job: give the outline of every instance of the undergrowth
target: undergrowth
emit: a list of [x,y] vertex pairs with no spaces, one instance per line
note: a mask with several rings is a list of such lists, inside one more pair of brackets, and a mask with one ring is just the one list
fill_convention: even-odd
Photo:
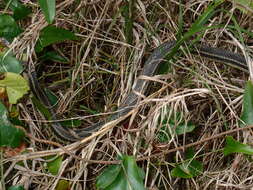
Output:
[[[31,100],[32,95],[24,97],[18,107],[21,119],[28,126],[24,129],[37,138],[27,138],[25,144],[25,153],[3,158],[3,175],[6,186],[21,184],[32,189],[55,189],[60,180],[67,180],[71,189],[95,189],[96,179],[108,164],[117,163],[118,155],[133,155],[138,160],[137,164],[145,172],[144,185],[149,189],[252,189],[252,158],[239,154],[225,155],[221,152],[225,145],[225,135],[193,146],[193,159],[201,162],[203,169],[200,174],[186,179],[172,176],[172,169],[187,159],[186,150],[176,149],[191,143],[200,141],[227,131],[239,128],[243,93],[248,74],[235,68],[198,56],[194,56],[185,46],[175,51],[176,55],[170,60],[165,59],[156,76],[147,78],[152,81],[145,96],[143,95],[142,102],[130,117],[114,127],[86,141],[67,145],[54,135],[44,117]],[[105,119],[110,113],[114,112],[130,91],[134,81],[153,49],[163,42],[182,39],[192,28],[197,19],[202,16],[211,1],[180,1],[168,0],[146,1],[82,1],[67,0],[56,2],[56,17],[53,25],[74,32],[79,40],[69,40],[46,47],[46,51],[55,51],[64,58],[65,62],[48,60],[40,61],[39,55],[35,53],[35,45],[41,31],[47,24],[37,2],[25,1],[27,6],[32,8],[32,14],[20,23],[24,31],[9,46],[18,58],[24,60],[27,71],[31,65],[35,65],[41,86],[51,92],[57,103],[57,118],[62,121],[73,121],[67,127],[88,127],[97,122]],[[231,2],[226,1],[217,7],[199,28],[195,29],[183,44],[192,42],[221,48],[242,54],[241,44],[244,48],[249,43],[252,36],[252,17],[235,8]],[[45,170],[46,156],[62,155],[62,163],[56,176]],[[230,134],[238,141],[250,144],[252,140],[252,133],[247,131]],[[183,123],[188,126],[193,125],[194,130],[179,135],[172,130]],[[170,149],[175,149],[174,153],[164,154]],[[251,50],[246,48],[246,54],[250,54]],[[4,5],[0,11],[4,13]]]

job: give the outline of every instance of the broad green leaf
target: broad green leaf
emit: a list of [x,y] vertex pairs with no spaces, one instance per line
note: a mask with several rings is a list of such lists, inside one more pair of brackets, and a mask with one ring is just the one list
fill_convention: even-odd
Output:
[[66,58],[58,54],[57,52],[53,51],[49,51],[47,52],[42,56],[38,58],[42,61],[46,61],[49,60],[61,63],[67,63],[68,61]]
[[57,175],[60,168],[62,164],[63,157],[61,156],[60,156],[56,158],[51,161],[47,162],[47,168],[49,172],[53,175]]
[[42,10],[47,22],[50,24],[52,24],[54,20],[55,14],[55,10],[56,8],[55,4],[55,0],[38,0],[38,1],[40,5],[40,7]]
[[24,137],[24,133],[22,130],[15,127],[9,122],[8,117],[8,113],[4,105],[0,102],[0,146],[8,146],[13,148],[19,146]]
[[106,169],[104,171],[97,179],[96,185],[98,189],[107,190],[145,190],[145,188],[143,182],[144,177],[144,173],[137,165],[135,159],[131,156],[123,155],[121,158],[122,162],[120,165],[112,166],[110,166]]
[[130,179],[129,180],[128,183],[130,183],[129,187],[130,186],[134,188],[139,190],[144,189],[145,189],[143,183],[144,176],[144,172],[138,167],[135,160],[133,156],[126,156],[126,155],[122,157],[124,169],[126,169],[127,173],[126,178]]
[[10,54],[4,55],[5,54],[1,55],[0,56],[0,72],[9,72],[18,73],[18,74],[22,72],[23,71],[23,67],[21,63],[21,62],[18,61],[15,57]]
[[52,44],[62,42],[66,40],[75,40],[79,39],[75,36],[75,34],[67,30],[60,28],[58,28],[54,26],[48,26],[41,30],[40,36],[36,44],[35,50],[37,51],[35,52],[40,52],[44,49],[43,48],[48,46]]
[[192,148],[188,148],[190,149],[187,149],[185,155],[187,160],[183,162],[184,163],[177,165],[173,170],[172,168],[171,174],[173,177],[188,178],[197,177],[195,176],[201,175],[201,174],[203,171],[203,166],[201,162],[194,159],[194,151]]
[[11,125],[11,124],[8,118],[8,112],[4,105],[1,103],[1,100],[0,103],[0,126],[3,125]]
[[251,81],[249,80],[246,84],[246,85],[243,98],[243,109],[241,117],[241,119],[244,123],[241,123],[241,126],[245,125],[243,124],[245,123],[247,125],[252,125],[253,123],[253,85]]
[[194,149],[191,147],[192,148],[188,148],[185,153],[185,157],[186,159],[190,159],[194,158]]
[[102,189],[106,188],[113,183],[113,182],[117,177],[121,171],[122,169],[120,165],[111,165],[109,166],[98,176],[96,184],[97,188],[102,188]]
[[19,20],[21,20],[25,18],[31,13],[32,13],[32,10],[29,8],[21,4],[21,5],[15,8],[14,7],[14,12],[13,17],[16,21]]
[[59,180],[59,181],[55,189],[56,190],[69,190],[70,189],[70,185],[69,181],[63,180]]
[[21,28],[20,28],[12,17],[8,15],[4,14],[0,15],[0,37],[2,37],[9,41],[11,41],[22,32]]
[[249,155],[253,155],[253,148],[248,145],[244,144],[241,143],[235,140],[234,140],[232,136],[228,136],[227,138],[226,136],[226,145],[223,151],[224,155],[226,156],[233,153],[241,153]]
[[1,87],[5,87],[6,89],[9,101],[9,103],[14,104],[16,104],[19,99],[23,97],[23,95],[27,93],[29,89],[29,86],[26,80],[20,75],[15,73],[14,73],[9,72],[5,73],[5,78],[2,80],[0,80],[0,85]]
[[25,190],[23,186],[17,185],[19,186],[12,186],[7,189],[9,190]]

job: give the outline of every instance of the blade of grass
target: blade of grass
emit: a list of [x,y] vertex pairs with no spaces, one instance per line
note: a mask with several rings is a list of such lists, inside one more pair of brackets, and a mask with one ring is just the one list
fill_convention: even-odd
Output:
[[198,18],[192,25],[190,29],[185,33],[181,39],[178,39],[175,45],[172,49],[167,56],[168,59],[172,58],[178,50],[181,45],[186,41],[190,39],[190,37],[191,37],[199,32],[204,31],[208,28],[203,25],[207,23],[207,22],[218,10],[215,9],[224,1],[222,0],[219,0],[215,1],[207,7],[203,14],[201,14]]
[[183,27],[184,23],[183,16],[183,8],[182,10],[183,5],[182,4],[182,0],[180,0],[179,3],[179,13],[178,24],[179,22],[178,27],[178,31],[176,35],[177,40],[178,39],[182,38],[183,34]]
[[135,0],[128,0],[130,1],[125,0],[126,5],[125,3],[122,13],[122,14],[125,20],[124,31],[126,39],[126,41],[127,43],[132,45],[133,41],[133,20]]

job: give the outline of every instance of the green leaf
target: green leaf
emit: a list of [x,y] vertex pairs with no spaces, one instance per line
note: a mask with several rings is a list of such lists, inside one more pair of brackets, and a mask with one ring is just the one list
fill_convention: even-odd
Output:
[[63,157],[61,156],[60,156],[56,158],[51,161],[47,162],[47,168],[49,172],[53,175],[57,175],[62,164]]
[[16,21],[19,20],[20,20],[28,16],[32,11],[32,10],[21,3],[17,0],[5,0],[5,2],[10,9],[14,12],[13,17]]
[[16,21],[19,20],[21,20],[25,18],[30,14],[32,13],[32,10],[29,8],[21,4],[21,5],[15,8],[14,7],[14,12],[13,17]]
[[22,32],[21,28],[20,28],[12,17],[8,15],[4,14],[0,15],[0,37],[2,37],[9,41],[11,41]]
[[59,101],[59,99],[56,94],[49,90],[50,89],[45,88],[44,90],[46,95],[48,98],[50,102],[50,103],[53,107],[57,105]]
[[12,186],[7,189],[9,190],[25,190],[23,186],[17,185],[19,186]]
[[36,46],[35,48],[36,52],[40,52],[44,49],[43,48],[48,46],[52,44],[62,42],[66,40],[77,40],[78,38],[71,32],[67,30],[60,28],[58,28],[54,26],[48,26],[43,29],[42,30],[40,34],[39,40],[37,41]]
[[64,180],[61,179],[61,181],[60,179],[55,189],[56,190],[69,190],[70,188],[70,183],[68,181]]
[[122,169],[120,165],[111,165],[109,166],[103,171],[101,175],[98,176],[96,184],[97,188],[101,188],[103,189],[107,187],[113,183],[113,182],[117,177],[121,171],[121,169]]
[[20,75],[15,73],[14,73],[9,72],[5,73],[5,78],[2,80],[0,80],[0,86],[5,87],[6,89],[9,101],[9,103],[14,104],[16,104],[18,100],[22,97],[23,97],[23,95],[27,93],[29,89],[29,86],[26,80]]
[[23,71],[23,67],[21,63],[22,62],[19,62],[16,58],[9,54],[6,55],[2,54],[4,55],[0,55],[0,72],[11,72],[19,74],[20,73]]
[[55,0],[38,0],[38,1],[40,5],[40,7],[42,10],[47,22],[50,24],[52,24],[54,20],[55,14],[55,10],[56,8],[55,4]]
[[67,63],[68,61],[66,58],[58,54],[57,52],[53,51],[49,51],[44,54],[44,55],[39,58],[41,61],[45,61],[49,60],[61,63]]
[[143,182],[144,176],[143,172],[137,165],[135,159],[131,156],[123,155],[121,158],[122,162],[120,165],[110,166],[106,169],[103,172],[97,179],[96,185],[98,189],[109,190],[119,190],[117,189],[124,190],[145,190],[145,188]]
[[11,7],[9,8],[14,11],[15,8],[21,5],[21,2],[20,4],[18,0],[5,0],[5,3],[9,6],[7,7]]
[[249,155],[253,155],[253,148],[248,145],[244,144],[241,143],[233,139],[233,137],[229,136],[227,137],[226,138],[226,145],[223,151],[224,155],[226,156],[233,153],[241,153]]
[[188,148],[190,149],[187,149],[185,155],[187,160],[183,162],[184,163],[178,165],[174,168],[172,169],[171,174],[174,177],[187,178],[191,178],[195,177],[199,175],[203,172],[203,166],[201,162],[194,159],[194,151],[192,148]]
[[175,117],[173,118],[174,117],[169,118],[169,122],[168,119],[168,118],[163,119],[162,124],[162,126],[157,135],[158,140],[163,143],[166,142],[167,142],[172,138],[170,137],[176,134],[177,135],[181,135],[192,132],[195,128],[196,126],[190,122],[187,122],[181,119],[181,113],[177,113]]
[[8,118],[8,112],[4,105],[0,102],[0,125],[11,125],[11,124]]
[[46,106],[35,97],[34,96],[30,99],[32,99],[32,102],[39,111],[44,115],[47,120],[51,120],[52,118],[51,112],[50,112],[48,108],[46,108]]
[[195,128],[196,126],[193,124],[189,122],[190,123],[182,123],[178,125],[177,126],[175,131],[177,135],[181,135],[192,132]]
[[171,173],[172,177],[187,178],[192,178],[201,175],[203,171],[203,166],[201,162],[193,159],[194,160],[188,160],[172,169]]
[[251,81],[249,80],[246,84],[246,85],[243,98],[243,109],[241,117],[241,120],[245,123],[241,123],[241,126],[248,125],[252,125],[253,123],[253,85]]
[[8,146],[14,148],[14,147],[18,147],[22,141],[24,137],[24,133],[22,130],[15,127],[9,122],[8,117],[8,112],[3,104],[0,101],[0,146]]

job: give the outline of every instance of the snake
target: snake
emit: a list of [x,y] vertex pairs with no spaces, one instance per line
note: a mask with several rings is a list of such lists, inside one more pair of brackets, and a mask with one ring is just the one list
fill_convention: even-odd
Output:
[[[31,89],[34,95],[46,106],[47,106],[52,115],[52,121],[56,121],[51,123],[52,129],[53,131],[59,139],[70,142],[75,142],[85,138],[89,136],[93,133],[100,130],[107,122],[115,120],[123,116],[125,116],[136,107],[136,103],[140,100],[140,94],[145,94],[145,93],[150,82],[150,80],[146,80],[141,77],[137,77],[134,82],[131,90],[126,97],[119,106],[116,112],[115,112],[107,118],[86,128],[74,129],[66,128],[61,125],[57,120],[54,110],[44,90],[40,85],[38,81],[37,75],[35,70],[29,73],[29,78]],[[206,45],[194,45],[192,53],[200,56],[212,59],[216,61],[221,62],[227,65],[238,69],[241,71],[248,73],[248,68],[245,57],[243,55],[236,53],[223,49],[215,47],[211,47]],[[169,41],[163,43],[159,46],[155,48],[144,63],[142,70],[139,76],[153,77],[156,73],[158,68],[163,61],[176,45],[176,41]]]

